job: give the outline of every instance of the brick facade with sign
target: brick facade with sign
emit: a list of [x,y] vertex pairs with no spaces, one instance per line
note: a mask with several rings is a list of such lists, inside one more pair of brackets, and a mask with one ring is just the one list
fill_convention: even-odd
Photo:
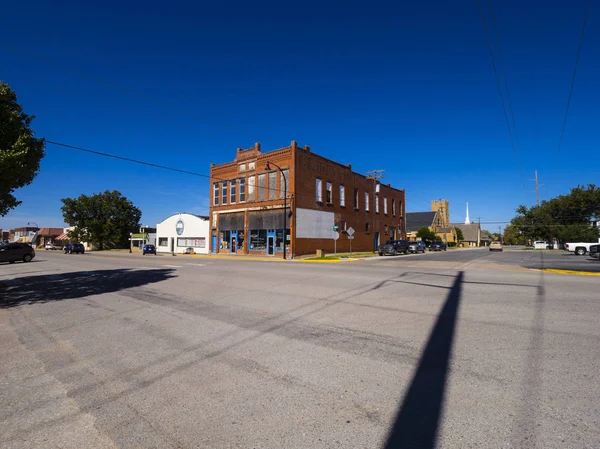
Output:
[[[315,253],[318,248],[332,254],[334,249],[333,228],[337,225],[340,234],[336,244],[338,252],[348,252],[351,244],[354,252],[375,250],[384,240],[405,238],[405,191],[375,181],[353,171],[351,165],[341,164],[313,153],[308,146],[301,147],[294,141],[288,147],[264,153],[260,149],[260,143],[249,149],[238,148],[234,162],[211,166],[210,248],[212,252],[254,254],[283,256],[284,224],[285,218],[286,253],[288,257]],[[346,232],[350,227],[355,231],[351,243]],[[287,180],[287,206],[284,214],[284,192]],[[271,170],[266,171],[268,161]]]

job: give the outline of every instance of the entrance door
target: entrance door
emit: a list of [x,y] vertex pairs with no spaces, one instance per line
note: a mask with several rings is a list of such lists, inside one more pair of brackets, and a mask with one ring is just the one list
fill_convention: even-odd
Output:
[[275,238],[272,236],[268,236],[267,241],[267,253],[268,255],[273,256],[274,254]]
[[175,238],[171,238],[171,250],[172,254],[174,252],[174,248]]
[[216,235],[212,235],[211,247],[211,251],[212,253],[216,253],[217,242],[217,238]]
[[379,232],[375,232],[374,235],[374,245],[375,251],[377,251],[379,246]]

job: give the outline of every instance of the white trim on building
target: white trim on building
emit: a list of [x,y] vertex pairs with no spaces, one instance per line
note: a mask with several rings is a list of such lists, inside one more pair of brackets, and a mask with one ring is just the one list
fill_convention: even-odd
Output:
[[156,241],[156,247],[158,252],[180,254],[185,253],[187,248],[192,248],[195,253],[202,254],[209,254],[210,239],[209,218],[187,213],[178,213],[169,217],[157,224]]

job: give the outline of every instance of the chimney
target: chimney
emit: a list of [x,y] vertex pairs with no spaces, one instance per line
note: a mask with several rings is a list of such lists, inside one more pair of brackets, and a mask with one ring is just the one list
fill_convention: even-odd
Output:
[[290,145],[292,149],[296,149],[297,147],[297,142],[298,141],[292,140],[290,144]]
[[346,164],[347,167],[351,170],[352,170],[352,164]]
[[310,152],[310,147],[309,145],[305,145],[305,147],[304,147],[307,152]]
[[257,150],[258,153],[260,153],[260,147],[261,147],[259,142],[256,142],[254,146],[254,149]]

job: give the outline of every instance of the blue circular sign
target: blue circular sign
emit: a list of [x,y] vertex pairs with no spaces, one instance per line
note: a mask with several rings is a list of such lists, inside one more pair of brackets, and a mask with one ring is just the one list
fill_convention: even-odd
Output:
[[176,229],[177,235],[182,235],[184,228],[184,224],[182,220],[179,220],[176,225]]

